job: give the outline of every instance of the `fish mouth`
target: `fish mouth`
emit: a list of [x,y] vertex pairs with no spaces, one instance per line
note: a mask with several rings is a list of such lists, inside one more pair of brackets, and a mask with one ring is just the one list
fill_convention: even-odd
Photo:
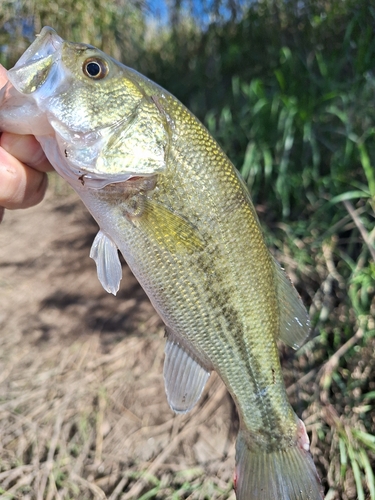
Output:
[[12,69],[8,71],[8,76],[10,81],[17,91],[23,94],[29,94],[39,89],[45,82],[55,62],[58,58],[64,41],[51,27],[44,27],[36,39],[24,53]]
[[135,178],[146,178],[155,176],[159,172],[141,172],[131,171],[120,173],[114,173],[114,174],[103,172],[96,172],[87,168],[78,168],[75,166],[71,165],[71,171],[69,176],[77,179],[82,185],[90,189],[99,190],[109,185],[121,184]]
[[89,189],[100,190],[104,188],[109,185],[113,185],[126,182],[133,178],[146,177],[150,177],[152,174],[148,174],[140,176],[135,174],[111,175],[105,175],[95,174],[91,172],[83,172],[78,177],[78,179],[82,185]]
[[24,53],[21,57],[17,62],[14,67],[15,68],[29,64],[33,61],[39,60],[48,56],[59,50],[64,42],[63,40],[56,32],[53,28],[46,26],[42,28],[42,29],[39,35],[36,35],[36,39]]

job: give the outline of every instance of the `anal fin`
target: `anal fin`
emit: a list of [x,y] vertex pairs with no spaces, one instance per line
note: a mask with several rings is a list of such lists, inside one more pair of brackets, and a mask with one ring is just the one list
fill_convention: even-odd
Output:
[[191,350],[177,340],[174,335],[169,335],[165,347],[164,375],[165,387],[168,402],[172,410],[178,413],[186,413],[190,411],[199,399],[204,389],[206,383],[210,375],[210,368],[203,363],[193,354]]
[[117,248],[117,246],[100,230],[97,234],[92,245],[90,252],[90,257],[95,261],[97,268],[97,273],[99,280],[106,291],[115,295],[116,295],[120,285],[120,281],[122,277],[122,270]]
[[282,341],[294,349],[301,347],[308,337],[310,332],[310,320],[306,309],[298,293],[287,274],[277,261],[274,260],[279,308],[280,322],[280,332],[279,336]]

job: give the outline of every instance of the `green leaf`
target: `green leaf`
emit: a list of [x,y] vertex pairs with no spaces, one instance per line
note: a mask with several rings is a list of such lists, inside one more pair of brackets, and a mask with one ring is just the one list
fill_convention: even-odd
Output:
[[346,445],[344,440],[340,436],[339,440],[340,458],[340,473],[341,479],[344,479],[346,473],[346,469],[348,464],[348,456],[346,452]]
[[371,163],[366,147],[364,143],[358,143],[357,146],[359,150],[362,166],[366,176],[368,183],[370,194],[373,199],[375,196],[375,184],[374,165],[371,165]]
[[329,202],[331,205],[348,200],[354,199],[369,198],[371,197],[370,193],[364,192],[365,191],[352,190],[354,191],[349,191],[336,196],[332,198]]
[[375,435],[370,434],[366,432],[356,429],[352,429],[353,436],[357,438],[356,439],[360,441],[372,450],[375,451]]
[[346,473],[347,465],[347,454],[346,445],[344,441],[341,437],[339,437],[339,441],[340,459],[340,473],[341,479],[344,479]]
[[371,391],[362,395],[363,399],[367,399],[372,400],[370,399],[375,399],[375,391]]
[[363,487],[362,482],[362,477],[361,473],[360,468],[356,459],[352,455],[351,460],[351,464],[355,481],[356,485],[357,492],[357,496],[358,500],[365,500],[365,496]]
[[362,447],[359,451],[359,456],[362,463],[363,468],[365,472],[367,485],[370,493],[370,500],[375,500],[375,479],[373,470],[370,461],[366,452]]

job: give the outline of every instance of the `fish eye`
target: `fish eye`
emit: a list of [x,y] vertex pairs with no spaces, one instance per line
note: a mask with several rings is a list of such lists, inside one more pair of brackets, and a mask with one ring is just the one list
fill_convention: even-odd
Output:
[[84,74],[91,79],[98,80],[105,78],[109,71],[107,63],[103,59],[95,57],[91,57],[87,59],[83,62],[82,70]]

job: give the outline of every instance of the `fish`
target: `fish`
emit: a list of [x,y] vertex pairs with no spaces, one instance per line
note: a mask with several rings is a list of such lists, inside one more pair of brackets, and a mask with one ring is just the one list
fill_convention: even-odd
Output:
[[165,324],[166,340],[163,372],[168,403],[175,413],[187,413],[197,404],[212,371],[217,371],[235,403],[239,417],[234,484],[237,500],[317,500],[323,498],[321,483],[309,449],[309,439],[304,425],[294,412],[288,400],[281,370],[277,344],[278,339],[296,349],[307,340],[310,329],[309,316],[293,284],[267,248],[262,230],[245,182],[217,143],[195,116],[169,92],[136,71],[123,65],[91,45],[64,41],[51,27],[45,27],[8,73],[9,81],[0,92],[0,131],[35,135],[54,168],[75,190],[99,225],[90,253],[96,264],[98,277],[106,292],[117,294],[122,273],[119,257],[121,253]]

